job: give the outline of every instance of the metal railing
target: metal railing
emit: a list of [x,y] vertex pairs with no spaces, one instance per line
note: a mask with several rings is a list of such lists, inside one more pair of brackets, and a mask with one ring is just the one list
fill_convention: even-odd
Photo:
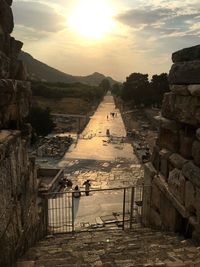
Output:
[[50,193],[44,194],[47,201],[48,210],[47,219],[47,232],[50,234],[63,233],[86,230],[103,229],[110,227],[118,229],[132,228],[136,224],[140,222],[142,211],[143,187],[126,187],[122,188],[96,189],[91,189],[89,196],[85,195],[85,190],[80,190],[81,198],[74,198],[74,191],[70,190],[70,191]]

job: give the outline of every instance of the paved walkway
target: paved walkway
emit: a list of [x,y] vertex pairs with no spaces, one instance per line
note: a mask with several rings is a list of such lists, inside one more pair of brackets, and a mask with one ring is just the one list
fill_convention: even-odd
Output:
[[[65,169],[65,177],[73,181],[73,186],[78,185],[81,190],[84,190],[83,182],[89,179],[91,184],[91,189],[97,189],[120,188],[134,186],[141,182],[143,175],[143,170],[134,152],[131,144],[126,138],[126,130],[119,110],[115,108],[114,100],[111,95],[106,95],[83,132],[80,136],[77,144],[73,144],[58,165]],[[121,214],[123,209],[123,190],[108,192],[104,191],[92,193],[87,197],[83,192],[80,200],[76,204],[74,208],[75,228],[79,228],[86,223],[89,227],[96,223],[97,219],[102,216],[113,216],[113,212]],[[50,223],[56,223],[58,228],[62,228],[59,223],[60,217],[52,211]],[[55,202],[57,201],[65,203],[65,195],[61,195],[59,200],[54,199],[52,205],[56,206]],[[105,135],[109,128],[110,136]],[[60,212],[62,216],[62,207],[60,207]],[[127,203],[127,208],[130,206]]]
[[[81,135],[79,139],[77,144],[73,144],[62,160],[59,165],[64,168],[67,159],[80,159],[103,160],[110,160],[122,159],[120,158],[131,160],[136,163],[137,159],[133,153],[133,149],[130,143],[123,142],[124,137],[126,137],[126,131],[119,110],[115,108],[113,97],[110,95],[106,95],[95,113],[91,118],[89,123]],[[107,137],[106,134],[108,128],[110,133],[111,138]],[[115,113],[115,117],[111,116],[111,113]]]

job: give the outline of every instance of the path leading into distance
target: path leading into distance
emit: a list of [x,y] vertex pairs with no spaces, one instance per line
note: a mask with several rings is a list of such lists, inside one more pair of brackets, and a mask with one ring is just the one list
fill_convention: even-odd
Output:
[[[64,167],[67,160],[72,159],[83,159],[100,160],[104,160],[111,161],[119,159],[126,159],[136,161],[136,157],[133,152],[133,149],[130,143],[125,143],[122,139],[126,137],[126,132],[124,124],[119,110],[115,108],[114,98],[111,95],[107,94],[101,103],[92,117],[91,117],[90,121],[81,135],[77,143],[72,145],[60,163],[60,167]],[[109,138],[105,135],[108,128],[113,140],[109,143]],[[115,117],[111,117],[111,113],[115,113]]]

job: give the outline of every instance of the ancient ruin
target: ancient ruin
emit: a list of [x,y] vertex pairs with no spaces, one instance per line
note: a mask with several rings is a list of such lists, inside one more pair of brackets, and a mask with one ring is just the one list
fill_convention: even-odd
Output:
[[1,253],[0,262],[0,266],[12,266],[12,263],[16,260],[16,256],[20,255],[39,238],[43,237],[43,211],[37,204],[38,184],[35,166],[35,159],[29,157],[27,148],[30,140],[31,126],[25,123],[25,119],[29,113],[31,94],[30,83],[26,81],[26,71],[23,62],[18,60],[17,58],[23,44],[10,36],[14,25],[11,7],[12,1],[8,0],[1,0],[0,3],[0,171],[0,249]]
[[158,124],[160,129],[157,141],[151,161],[145,165],[145,184],[144,215],[143,221],[147,225],[155,226],[160,229],[170,230],[181,233],[187,237],[200,238],[200,208],[199,204],[200,190],[200,117],[200,45],[176,52],[171,56],[174,63],[169,74],[169,79],[171,92],[165,94],[162,105],[161,116],[157,117]]

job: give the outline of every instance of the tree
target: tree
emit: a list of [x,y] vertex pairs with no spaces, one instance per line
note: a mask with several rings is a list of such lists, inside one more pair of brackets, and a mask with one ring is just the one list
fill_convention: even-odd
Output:
[[164,93],[170,90],[169,89],[168,77],[167,73],[162,73],[159,75],[153,75],[151,81],[150,85],[151,87],[151,95],[153,102],[161,106],[162,101]]
[[33,107],[30,112],[29,117],[29,121],[36,132],[38,136],[39,135],[44,136],[48,134],[53,130],[54,126],[53,120],[52,119],[50,115],[50,110],[49,108],[43,109],[39,107]]
[[118,83],[117,83],[113,84],[113,85],[111,89],[112,94],[116,95],[117,96],[121,96],[122,92],[122,84]]
[[99,87],[104,89],[105,93],[106,92],[111,89],[110,81],[107,79],[103,79],[99,85]]
[[134,73],[131,74],[131,75],[126,78],[126,82],[122,85],[124,85],[124,87],[122,91],[122,99],[126,101],[133,100],[134,100],[135,104],[145,104],[150,92],[149,91],[149,87],[148,74]]

